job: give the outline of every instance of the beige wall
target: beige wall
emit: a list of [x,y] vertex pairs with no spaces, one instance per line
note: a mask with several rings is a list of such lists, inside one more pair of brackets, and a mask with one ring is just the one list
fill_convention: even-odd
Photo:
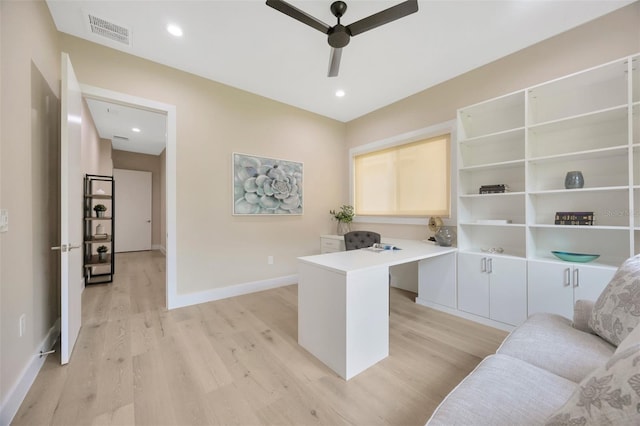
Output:
[[[101,139],[86,101],[83,98],[82,105],[81,150],[81,166],[83,175],[88,174],[111,176],[113,171],[111,141],[106,139]],[[102,189],[110,194],[110,184],[106,182],[98,182],[93,186],[93,190]]]
[[161,157],[159,156],[117,150],[116,150],[112,150],[113,168],[121,169],[152,172],[152,245],[157,246],[161,245],[161,235],[166,232],[166,228],[162,228],[161,213]]
[[[347,124],[346,144],[349,148],[403,134],[454,119],[458,108],[508,93],[629,55],[640,52],[640,1],[630,5],[603,17],[467,73],[352,121]],[[363,224],[359,223],[354,228],[365,228],[377,231],[384,235],[409,238],[423,238],[430,234],[424,226]]]
[[[81,83],[174,105],[177,112],[177,292],[182,294],[296,274],[296,256],[318,252],[320,234],[332,231],[334,226],[327,211],[338,206],[347,197],[346,172],[347,166],[344,145],[344,124],[236,89],[109,49],[70,36],[62,35],[62,49],[69,53],[78,78]],[[242,217],[231,215],[231,154],[238,152],[304,162],[305,215],[300,216]],[[274,256],[275,264],[267,265],[267,256]]]
[[[36,357],[39,347],[58,314],[56,271],[50,256],[51,235],[48,214],[55,215],[57,211],[55,188],[50,186],[51,173],[57,173],[50,162],[49,154],[58,152],[59,117],[58,108],[60,70],[60,54],[59,37],[44,2],[15,1],[1,1],[0,6],[1,13],[0,36],[1,101],[2,105],[0,144],[1,157],[0,178],[0,208],[9,210],[9,231],[0,235],[0,400],[4,401],[28,364]],[[26,318],[26,331],[23,337],[19,337],[19,318],[23,313]]]

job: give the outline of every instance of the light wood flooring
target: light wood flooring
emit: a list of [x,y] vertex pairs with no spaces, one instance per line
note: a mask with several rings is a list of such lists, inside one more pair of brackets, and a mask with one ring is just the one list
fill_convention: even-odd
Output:
[[297,285],[169,311],[164,308],[164,256],[157,252],[116,254],[116,275],[113,284],[86,287],[83,296],[83,325],[69,365],[59,366],[59,355],[50,355],[14,419],[13,425],[405,425],[423,425],[444,396],[486,356],[496,350],[506,333],[417,305],[413,301],[415,294],[395,289],[391,290],[390,336],[390,356],[346,383],[297,344]]

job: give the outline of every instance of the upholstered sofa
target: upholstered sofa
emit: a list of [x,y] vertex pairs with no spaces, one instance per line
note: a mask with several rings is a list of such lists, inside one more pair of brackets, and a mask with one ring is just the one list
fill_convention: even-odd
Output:
[[627,260],[618,270],[596,302],[578,301],[575,306],[573,321],[554,314],[535,314],[512,332],[494,354],[484,359],[438,406],[426,425],[493,425],[640,425],[640,254]]

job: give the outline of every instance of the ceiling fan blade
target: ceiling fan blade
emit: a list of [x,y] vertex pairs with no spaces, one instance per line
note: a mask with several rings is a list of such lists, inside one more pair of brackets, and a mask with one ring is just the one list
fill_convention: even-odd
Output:
[[341,60],[342,48],[332,48],[331,50],[329,68],[328,73],[328,77],[336,77],[339,72],[340,62]]
[[328,34],[330,27],[326,24],[292,5],[282,0],[267,0],[265,4],[299,21],[326,34]]
[[418,11],[418,4],[417,0],[408,0],[355,22],[346,27],[352,36],[360,34],[364,32],[414,13]]

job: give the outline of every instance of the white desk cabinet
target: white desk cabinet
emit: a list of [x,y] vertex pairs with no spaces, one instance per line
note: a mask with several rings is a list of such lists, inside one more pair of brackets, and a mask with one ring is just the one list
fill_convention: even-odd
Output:
[[517,326],[527,319],[527,290],[526,277],[527,263],[525,259],[485,255],[470,253],[458,253],[458,309],[476,315],[504,323]]
[[[390,267],[415,262],[419,263],[419,287],[423,287],[424,281],[434,279],[447,280],[447,288],[455,288],[455,274],[441,275],[441,269],[455,264],[455,248],[437,246],[419,241],[388,239],[389,243],[402,249],[379,253],[366,249],[337,252],[298,258],[298,343],[346,380],[351,378],[388,356],[389,352],[389,304],[388,275]],[[442,262],[433,261],[437,258],[443,258]]]
[[582,299],[595,301],[606,286],[615,273],[616,269],[612,267],[542,261],[530,261],[528,272],[528,307],[529,315],[538,312],[549,312],[561,315],[567,318],[571,319],[573,315],[573,308],[576,300]]
[[345,251],[344,237],[336,235],[321,235],[320,240],[321,254],[337,252],[341,251]]

